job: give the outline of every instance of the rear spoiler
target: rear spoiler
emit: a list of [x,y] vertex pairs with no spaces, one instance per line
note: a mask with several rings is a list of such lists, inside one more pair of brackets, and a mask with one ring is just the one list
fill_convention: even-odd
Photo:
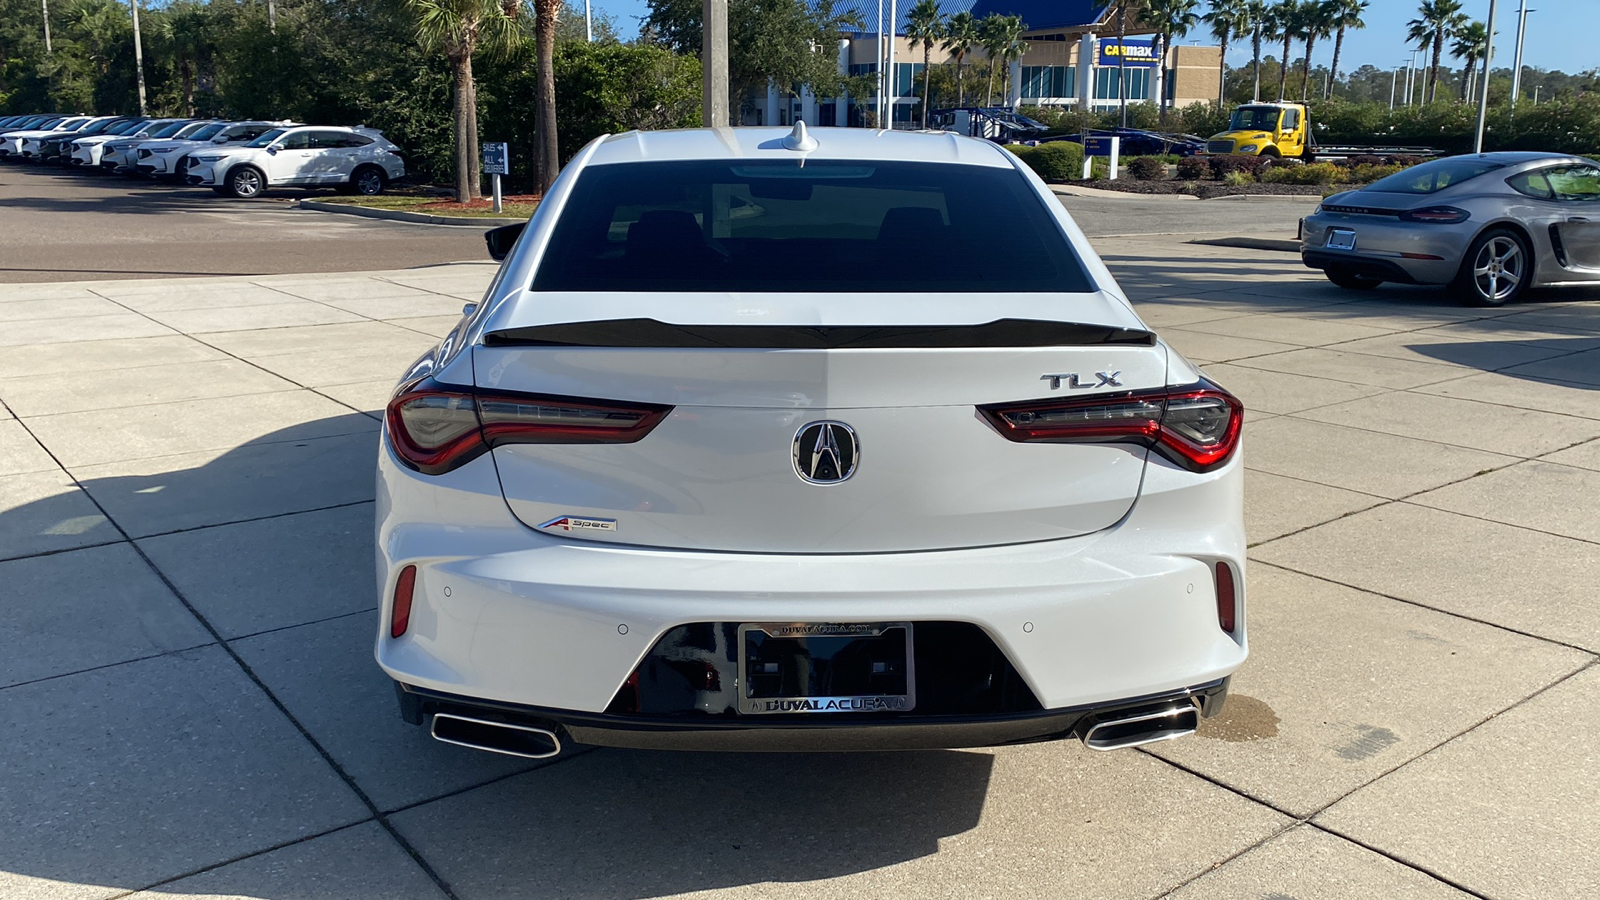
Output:
[[1115,345],[1153,346],[1155,341],[1153,333],[1136,329],[1028,319],[1003,319],[977,325],[887,325],[875,326],[753,325],[676,325],[645,318],[634,318],[529,326],[489,332],[483,338],[484,345],[563,348],[762,349],[908,349],[1019,348]]

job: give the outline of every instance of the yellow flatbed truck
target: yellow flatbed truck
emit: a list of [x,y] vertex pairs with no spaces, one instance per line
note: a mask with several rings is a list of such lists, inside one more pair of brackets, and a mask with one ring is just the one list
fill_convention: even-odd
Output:
[[1393,146],[1327,146],[1318,144],[1310,122],[1308,109],[1304,104],[1283,102],[1254,102],[1236,107],[1231,116],[1228,130],[1212,136],[1207,142],[1206,153],[1213,155],[1243,155],[1297,159],[1308,163],[1317,157],[1333,158],[1359,155],[1431,157],[1438,154],[1430,148]]

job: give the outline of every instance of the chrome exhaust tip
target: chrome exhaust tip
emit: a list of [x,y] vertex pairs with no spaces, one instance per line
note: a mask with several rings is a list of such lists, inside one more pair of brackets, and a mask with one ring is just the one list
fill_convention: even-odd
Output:
[[1081,741],[1089,749],[1104,751],[1133,747],[1172,739],[1192,734],[1199,725],[1199,709],[1191,702],[1186,701],[1162,707],[1144,709],[1131,714],[1096,720],[1080,732]]
[[433,738],[441,742],[499,754],[531,759],[544,759],[556,756],[561,752],[561,741],[556,733],[548,729],[486,720],[444,713],[436,713],[433,717],[430,733]]

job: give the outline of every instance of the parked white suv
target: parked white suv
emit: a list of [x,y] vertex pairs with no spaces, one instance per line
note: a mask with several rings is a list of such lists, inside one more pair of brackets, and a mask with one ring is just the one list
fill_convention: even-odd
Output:
[[173,177],[182,178],[188,166],[185,156],[225,146],[235,147],[248,143],[269,130],[300,124],[291,122],[242,121],[212,123],[180,140],[153,140],[138,146],[136,167],[139,172],[161,178]]
[[242,147],[192,154],[186,178],[189,184],[210,186],[218,193],[244,199],[256,198],[269,188],[284,186],[335,186],[368,195],[380,193],[390,181],[405,176],[404,161],[399,149],[376,129],[320,126],[307,126],[269,130]]

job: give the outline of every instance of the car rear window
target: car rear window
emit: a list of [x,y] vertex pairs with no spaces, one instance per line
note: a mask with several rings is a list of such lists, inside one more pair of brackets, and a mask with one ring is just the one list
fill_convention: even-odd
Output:
[[534,289],[559,291],[1084,292],[1093,289],[1082,264],[1043,201],[1016,170],[968,165],[869,161],[732,161],[617,163],[583,170],[556,224],[533,283]]
[[1423,163],[1376,181],[1367,187],[1367,191],[1424,195],[1434,193],[1497,169],[1504,168],[1503,164],[1486,160],[1466,157],[1455,157]]

